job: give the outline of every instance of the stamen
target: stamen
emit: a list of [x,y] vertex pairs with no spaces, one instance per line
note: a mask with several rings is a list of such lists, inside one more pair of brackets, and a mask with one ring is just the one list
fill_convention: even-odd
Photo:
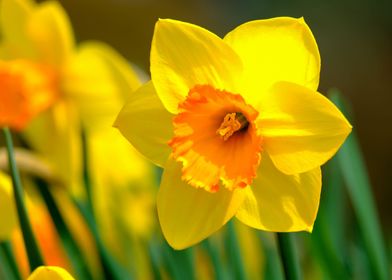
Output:
[[222,123],[216,132],[218,135],[222,137],[224,141],[228,140],[234,133],[242,129],[246,128],[249,124],[249,123],[245,116],[240,112],[236,112],[232,113],[228,113],[224,118]]

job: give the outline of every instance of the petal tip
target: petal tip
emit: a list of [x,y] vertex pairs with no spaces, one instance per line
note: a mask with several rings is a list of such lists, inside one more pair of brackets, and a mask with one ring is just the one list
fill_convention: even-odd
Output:
[[314,224],[310,224],[312,225],[308,225],[304,230],[307,232],[312,233],[313,232]]

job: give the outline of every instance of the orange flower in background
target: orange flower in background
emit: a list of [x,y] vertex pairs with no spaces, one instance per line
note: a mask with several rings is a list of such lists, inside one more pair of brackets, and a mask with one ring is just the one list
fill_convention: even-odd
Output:
[[22,130],[33,117],[53,104],[57,96],[56,81],[55,75],[47,68],[41,65],[37,65],[32,62],[20,60],[12,61],[0,61],[0,89],[0,126],[9,126],[15,129]]
[[243,223],[255,228],[272,231],[289,231],[312,230],[318,207],[321,188],[321,177],[320,166],[334,155],[351,130],[351,125],[334,105],[317,91],[320,69],[320,58],[317,45],[311,32],[303,19],[283,17],[249,22],[236,28],[222,39],[210,32],[196,25],[168,19],[158,21],[155,27],[150,58],[152,79],[133,94],[120,113],[115,124],[129,141],[141,152],[156,164],[164,168],[158,199],[158,214],[163,233],[170,245],[177,249],[186,248],[206,238],[235,216]]

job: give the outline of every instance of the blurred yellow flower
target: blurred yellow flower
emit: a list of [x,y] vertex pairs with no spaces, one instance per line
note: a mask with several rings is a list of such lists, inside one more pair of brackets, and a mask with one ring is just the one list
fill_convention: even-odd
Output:
[[0,213],[5,216],[0,219],[0,241],[4,241],[8,240],[11,236],[13,231],[17,225],[17,219],[16,210],[14,206],[14,201],[12,187],[10,178],[1,172],[0,173]]
[[[47,109],[33,120],[24,131],[24,136],[32,147],[46,158],[61,181],[65,185],[77,196],[84,195],[81,187],[82,169],[82,156],[81,130],[85,130],[88,137],[101,137],[106,134],[100,132],[113,130],[112,124],[118,111],[126,99],[126,93],[135,90],[140,84],[137,75],[121,56],[104,44],[96,42],[89,42],[76,46],[72,29],[66,13],[57,1],[48,1],[38,4],[30,0],[5,0],[1,2],[0,26],[3,32],[0,47],[0,58],[4,65],[17,65],[19,83],[12,83],[9,90],[30,97],[28,101],[36,103],[39,107],[26,112],[31,115]],[[106,174],[116,172],[117,166],[108,162]],[[123,145],[124,149],[118,154],[125,157],[131,153],[129,147]],[[25,117],[17,121],[18,128],[26,124]],[[26,110],[24,102],[14,101]],[[26,92],[18,90],[21,87],[25,88]],[[34,94],[29,94],[29,90],[34,90]],[[90,154],[100,151],[93,150]],[[42,88],[41,92],[36,90]]]
[[320,59],[317,45],[311,32],[303,19],[283,17],[252,21],[238,27],[225,36],[223,40],[207,30],[191,24],[173,20],[159,20],[155,27],[151,51],[151,72],[152,80],[135,92],[118,117],[116,124],[125,137],[140,151],[158,165],[165,167],[158,196],[158,213],[162,230],[168,242],[176,249],[182,249],[198,242],[216,231],[235,215],[243,223],[255,228],[273,231],[287,231],[312,230],[318,207],[321,188],[321,177],[320,166],[334,155],[351,130],[351,126],[338,109],[317,91],[320,68]]
[[[135,151],[112,125],[118,112],[126,100],[128,94],[140,86],[139,78],[124,58],[108,46],[98,42],[87,42],[79,45],[75,44],[71,25],[66,13],[57,1],[48,1],[37,4],[30,0],[5,0],[0,2],[1,8],[0,23],[4,32],[0,47],[0,58],[7,63],[11,61],[21,61],[45,66],[55,77],[56,98],[49,108],[31,121],[22,134],[34,150],[39,152],[48,161],[57,179],[70,190],[73,196],[82,199],[84,195],[82,168],[82,152],[81,131],[84,130],[86,138],[88,170],[91,178],[94,212],[102,238],[113,254],[127,264],[130,260],[123,260],[125,253],[120,237],[126,233],[128,239],[137,236],[147,236],[153,227],[154,205],[151,201],[155,198],[151,165]],[[61,205],[65,218],[71,210]],[[140,190],[136,196],[132,186],[141,186]],[[139,197],[144,198],[138,203],[130,203]],[[120,231],[112,231],[120,225],[125,228]],[[23,73],[28,73],[29,69],[25,68]],[[129,215],[135,216],[131,222]]]
[[34,270],[34,272],[26,279],[29,280],[74,280],[74,278],[64,269],[60,267],[54,266],[41,266]]

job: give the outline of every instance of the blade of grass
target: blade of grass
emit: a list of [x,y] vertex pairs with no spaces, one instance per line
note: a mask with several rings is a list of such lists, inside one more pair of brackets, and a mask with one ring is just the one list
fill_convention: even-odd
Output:
[[41,195],[44,200],[56,229],[57,233],[58,233],[69,260],[70,261],[78,279],[94,279],[88,268],[87,263],[78,245],[72,235],[63,217],[51,192],[47,183],[39,178],[35,178],[36,185]]
[[350,273],[344,261],[347,255],[347,248],[345,234],[345,216],[343,179],[340,170],[337,159],[335,157],[324,166],[323,179],[323,185],[319,211],[312,235],[305,235],[307,240],[311,240],[311,250],[321,266],[323,273],[331,279],[350,279]]
[[150,262],[152,274],[154,280],[161,280],[162,278],[160,272],[160,266],[161,262],[160,253],[159,254],[160,249],[156,243],[154,239],[151,238],[148,243],[148,251]]
[[221,280],[228,279],[228,276],[225,270],[217,249],[214,245],[210,239],[206,239],[201,245],[206,251],[210,258],[212,265],[213,266],[215,275],[214,274],[214,279]]
[[72,200],[78,208],[83,217],[87,224],[91,232],[97,247],[104,273],[106,279],[120,280],[125,279],[134,279],[127,272],[124,268],[123,269],[112,256],[105,246],[100,236],[97,226],[93,217],[88,207],[86,207],[84,203],[81,203],[74,199]]
[[131,275],[123,268],[121,266],[113,257],[107,249],[104,244],[101,238],[95,218],[94,212],[93,201],[93,189],[92,182],[90,176],[89,168],[88,139],[86,131],[82,129],[81,134],[82,146],[83,168],[83,179],[87,197],[87,202],[83,203],[75,199],[72,200],[78,208],[83,217],[87,224],[94,238],[98,251],[100,259],[105,276],[106,279],[112,279],[116,280],[127,279],[132,279]]
[[261,232],[260,230],[259,235],[260,240],[261,238],[261,246],[263,251],[265,255],[264,274],[262,279],[266,279],[283,280],[284,278],[283,268],[280,259],[274,240],[267,235],[271,233]]
[[235,227],[232,219],[231,221],[229,221],[226,227],[225,243],[226,245],[228,261],[229,261],[229,267],[232,271],[232,273],[231,273],[234,277],[234,279],[242,280],[246,279],[245,271],[241,256],[239,245],[237,238],[237,235],[235,231]]
[[297,280],[301,279],[300,269],[294,242],[294,233],[277,233],[278,246],[284,270],[285,278],[288,280]]
[[29,219],[25,205],[23,189],[20,178],[16,163],[14,154],[12,136],[10,130],[7,128],[2,128],[5,139],[8,157],[9,166],[11,174],[13,185],[14,196],[20,225],[27,254],[29,262],[30,270],[33,271],[38,267],[44,265],[44,262],[33,232]]
[[[390,279],[387,257],[385,249],[386,247],[384,243],[373,196],[370,182],[366,167],[355,131],[353,131],[337,154],[337,158],[339,162],[348,193],[352,203],[361,231],[367,253],[376,279]],[[346,104],[339,92],[335,90],[330,92],[330,99],[348,116]]]
[[164,262],[166,269],[171,276],[175,280],[180,280],[185,279],[194,280],[196,279],[194,263],[194,253],[192,247],[184,250],[175,250],[170,247],[165,241],[162,245],[162,252],[164,256]]
[[0,264],[4,270],[6,275],[4,279],[14,279],[18,280],[22,279],[15,259],[13,254],[12,251],[11,245],[9,241],[4,241],[0,242]]

